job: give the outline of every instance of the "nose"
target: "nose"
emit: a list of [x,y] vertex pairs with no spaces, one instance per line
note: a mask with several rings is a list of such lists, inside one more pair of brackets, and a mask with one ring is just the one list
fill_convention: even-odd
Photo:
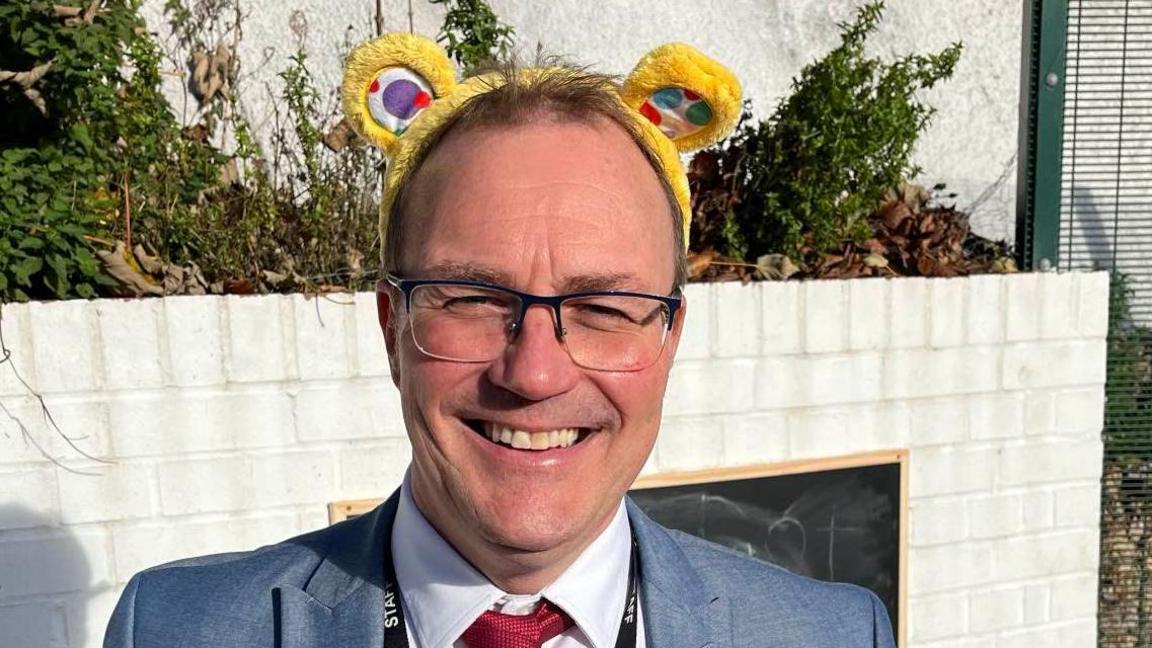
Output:
[[527,400],[538,401],[562,394],[572,389],[579,379],[580,369],[571,359],[561,340],[557,338],[554,312],[546,306],[538,305],[526,309],[520,330],[511,341],[500,359],[492,364],[489,370],[490,380],[496,385],[517,394]]

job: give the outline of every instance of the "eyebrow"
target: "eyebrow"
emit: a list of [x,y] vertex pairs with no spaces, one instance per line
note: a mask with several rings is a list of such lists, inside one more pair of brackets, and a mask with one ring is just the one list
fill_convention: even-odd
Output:
[[453,280],[472,281],[505,285],[510,281],[510,276],[504,273],[488,267],[472,263],[453,261],[446,261],[427,268],[418,274],[421,278],[445,280]]
[[597,273],[576,276],[565,279],[562,283],[566,292],[584,292],[610,290],[637,290],[640,283],[639,279],[636,275],[628,273]]
[[[447,261],[432,266],[419,273],[422,278],[434,279],[472,281],[496,284],[510,287],[513,282],[510,274],[485,266],[467,262]],[[607,272],[577,275],[563,278],[560,282],[559,293],[586,292],[616,290],[639,290],[641,283],[639,277],[631,273],[617,273]]]

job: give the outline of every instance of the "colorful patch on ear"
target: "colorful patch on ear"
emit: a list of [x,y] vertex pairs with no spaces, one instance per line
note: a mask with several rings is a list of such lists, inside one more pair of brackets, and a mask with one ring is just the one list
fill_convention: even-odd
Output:
[[675,140],[694,134],[707,127],[713,119],[713,112],[708,103],[693,91],[681,88],[671,87],[658,90],[641,105],[640,112],[669,138]]
[[356,47],[346,60],[342,94],[342,101],[346,117],[355,131],[390,154],[394,150],[398,137],[403,134],[417,117],[435,101],[451,93],[455,87],[455,68],[441,47],[426,37],[403,33],[386,35]]
[[692,151],[709,145],[725,137],[737,123],[741,108],[741,88],[736,78],[727,68],[688,45],[673,42],[655,49],[643,58],[625,81],[621,95],[626,104],[636,110],[670,139],[681,152]]
[[367,100],[370,115],[377,124],[398,136],[402,134],[421,111],[431,105],[433,94],[432,89],[422,77],[405,68],[389,68],[380,72],[369,86]]

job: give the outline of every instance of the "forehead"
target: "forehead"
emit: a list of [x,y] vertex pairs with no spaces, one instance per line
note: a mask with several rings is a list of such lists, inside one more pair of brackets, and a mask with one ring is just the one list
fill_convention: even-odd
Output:
[[406,217],[401,266],[407,275],[444,267],[477,266],[523,281],[544,272],[555,285],[594,274],[634,278],[622,283],[632,288],[668,291],[674,277],[674,226],[666,193],[649,161],[624,129],[606,119],[589,123],[546,121],[508,127],[476,127],[447,135],[413,178],[405,206]]

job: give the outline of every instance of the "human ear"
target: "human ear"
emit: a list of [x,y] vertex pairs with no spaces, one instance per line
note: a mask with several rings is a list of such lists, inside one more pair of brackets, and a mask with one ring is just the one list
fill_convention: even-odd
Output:
[[378,317],[379,324],[384,337],[390,368],[391,375],[394,383],[399,384],[400,370],[397,342],[397,329],[398,323],[393,310],[394,306],[390,286],[378,286],[376,293]]
[[681,304],[678,309],[670,331],[668,333],[669,338],[665,347],[665,352],[668,356],[669,366],[674,359],[682,333],[684,322],[687,315],[688,303],[686,297],[681,294]]

